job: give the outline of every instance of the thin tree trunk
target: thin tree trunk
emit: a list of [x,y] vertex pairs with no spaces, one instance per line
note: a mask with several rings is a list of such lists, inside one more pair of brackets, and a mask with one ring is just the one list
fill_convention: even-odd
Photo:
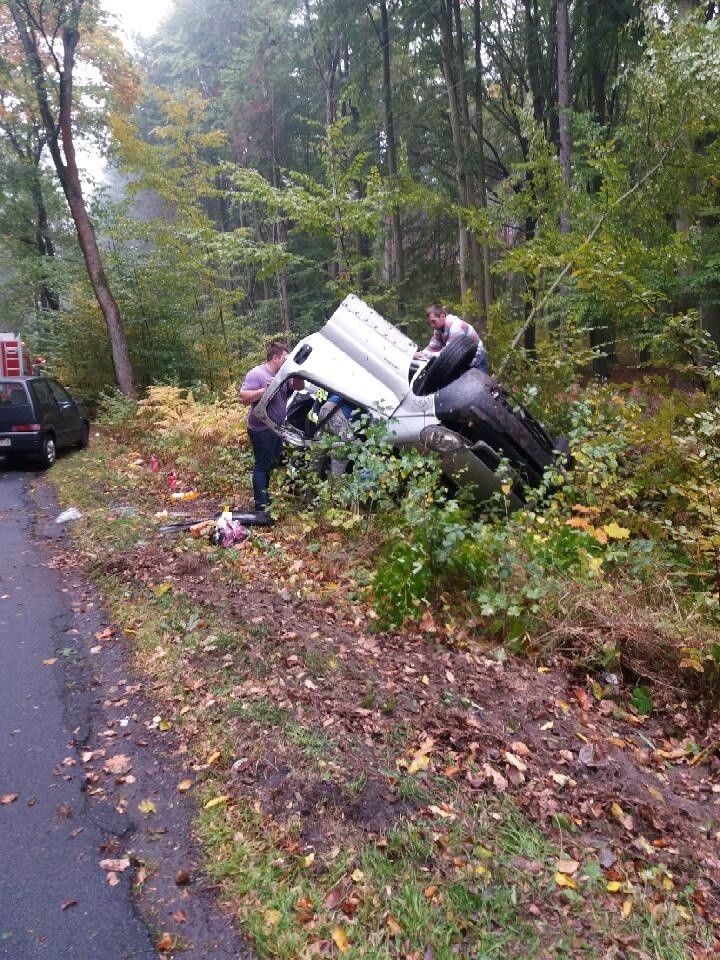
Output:
[[[478,199],[480,207],[484,210],[488,209],[487,194],[487,176],[484,147],[484,105],[482,49],[482,26],[480,0],[474,0],[475,85],[476,128],[478,175]],[[482,292],[485,323],[487,323],[493,299],[493,294],[489,239],[484,237],[481,244],[483,273]]]
[[[283,332],[288,342],[290,336],[292,324],[292,310],[290,302],[288,287],[287,269],[283,266],[277,273],[277,286],[281,312],[281,323]],[[277,189],[279,185],[279,165],[277,157],[276,140],[274,86],[270,92],[270,98],[271,110],[270,114],[272,157],[272,170],[273,186]],[[286,221],[282,218],[278,218],[274,225],[274,242],[279,245],[285,245],[287,238],[287,232]]]
[[[569,120],[570,97],[569,92],[569,28],[567,0],[557,0],[557,48],[559,145],[560,159],[567,198],[571,187],[571,140]],[[560,221],[560,232],[566,235],[569,231],[569,222],[568,199],[566,199],[561,210]]]
[[[398,169],[392,97],[389,25],[386,0],[380,0],[380,10],[381,24],[379,34],[383,66],[383,96],[388,162],[388,173],[392,183],[396,180]],[[391,218],[392,252],[390,260],[392,273],[390,282],[394,282],[401,300],[405,277],[404,252],[400,213],[395,205]]]
[[[34,84],[49,150],[61,185],[69,206],[92,288],[105,319],[118,388],[125,396],[134,396],[132,369],[118,306],[112,294],[105,274],[93,225],[87,212],[76,160],[72,128],[72,108],[73,74],[75,51],[80,38],[78,22],[83,0],[72,0],[72,15],[62,27],[63,59],[59,75],[59,105],[57,122],[53,116],[35,30],[24,20],[19,0],[8,0],[11,13],[19,34]],[[27,7],[22,6],[27,16]]]
[[[452,8],[447,5],[452,0],[441,0],[438,16],[441,35],[441,56],[448,97],[449,115],[452,138],[455,156],[456,178],[459,208],[467,203],[467,183],[465,171],[465,154],[461,115],[457,92],[457,79],[455,75],[455,58],[452,34]],[[463,221],[461,210],[458,209],[459,268],[461,295],[463,299],[471,288],[469,279],[470,269],[470,257],[468,231]]]
[[[460,0],[451,0],[456,39],[453,45],[455,64],[456,92],[462,123],[461,127],[465,175],[465,197],[464,204],[467,209],[474,209],[477,205],[475,168],[473,152],[471,144],[471,126],[467,86],[465,78],[465,61],[464,38]],[[482,288],[483,274],[481,250],[474,231],[468,230],[468,243],[470,256],[471,278],[471,287],[476,296],[476,301],[482,306],[485,296]]]
[[[40,257],[54,257],[55,253],[54,245],[50,236],[47,211],[38,169],[36,164],[31,173],[31,189],[36,211],[36,246]],[[59,295],[44,282],[42,282],[39,289],[39,301],[41,309],[58,311],[60,307]]]
[[335,280],[344,272],[345,260],[343,245],[343,228],[338,199],[335,153],[332,136],[332,128],[336,119],[336,106],[335,83],[341,55],[339,39],[335,36],[332,44],[328,44],[326,51],[328,64],[324,67],[319,54],[312,23],[309,0],[305,0],[304,5],[307,25],[311,40],[313,59],[325,91],[325,114],[327,142],[330,171],[332,182],[331,187],[335,210],[336,233],[335,244],[336,261],[328,266],[330,275]]

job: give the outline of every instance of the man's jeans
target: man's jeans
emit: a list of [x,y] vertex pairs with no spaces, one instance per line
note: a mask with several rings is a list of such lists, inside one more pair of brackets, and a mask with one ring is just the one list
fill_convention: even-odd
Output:
[[256,510],[263,510],[267,508],[269,501],[268,489],[270,480],[270,474],[279,462],[282,450],[282,439],[269,429],[263,430],[248,429],[254,456],[254,464],[252,478],[253,492]]
[[480,355],[476,356],[471,364],[471,368],[480,369],[483,373],[489,374],[489,360],[487,351],[483,349]]

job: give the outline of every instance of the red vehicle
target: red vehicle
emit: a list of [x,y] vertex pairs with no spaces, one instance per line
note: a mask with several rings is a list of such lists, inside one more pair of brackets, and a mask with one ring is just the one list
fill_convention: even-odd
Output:
[[0,332],[0,376],[13,377],[28,375],[33,373],[31,358],[27,346],[16,334]]

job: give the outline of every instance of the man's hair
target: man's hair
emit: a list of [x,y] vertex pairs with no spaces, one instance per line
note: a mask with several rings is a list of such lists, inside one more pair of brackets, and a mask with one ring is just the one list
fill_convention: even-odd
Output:
[[268,344],[266,351],[266,361],[270,361],[275,357],[280,355],[284,352],[288,352],[289,348],[285,343],[278,341],[273,341]]
[[435,303],[428,307],[426,312],[428,316],[439,316],[445,312],[444,307],[440,304]]

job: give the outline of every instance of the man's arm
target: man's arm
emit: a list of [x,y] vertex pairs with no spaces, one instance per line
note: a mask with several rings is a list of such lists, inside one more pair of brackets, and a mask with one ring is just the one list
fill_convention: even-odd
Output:
[[435,330],[431,339],[428,344],[424,349],[417,352],[414,356],[419,359],[429,359],[433,356],[441,352],[445,345],[444,340],[443,342],[441,331]]
[[241,403],[248,404],[252,404],[258,401],[265,391],[266,387],[261,376],[254,370],[250,370],[246,376],[238,392],[238,397]]
[[257,389],[240,389],[238,395],[240,401],[245,404],[251,404],[258,401],[265,391],[265,388],[259,388]]

